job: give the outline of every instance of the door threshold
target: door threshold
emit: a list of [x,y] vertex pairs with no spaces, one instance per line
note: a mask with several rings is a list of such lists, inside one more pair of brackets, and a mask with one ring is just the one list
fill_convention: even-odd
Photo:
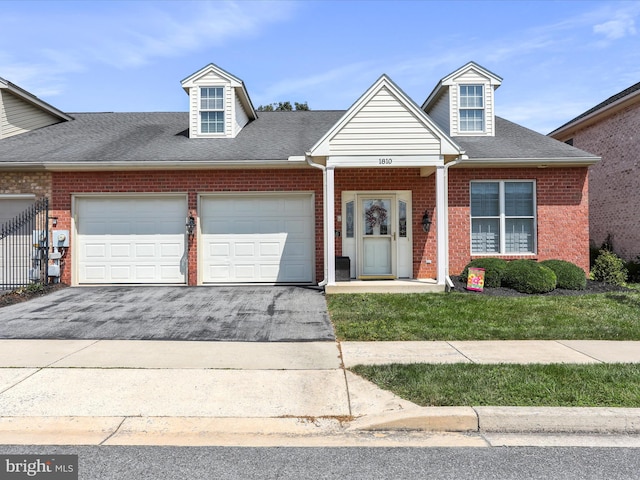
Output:
[[366,281],[371,280],[395,280],[397,276],[391,275],[362,275],[357,278],[360,280]]

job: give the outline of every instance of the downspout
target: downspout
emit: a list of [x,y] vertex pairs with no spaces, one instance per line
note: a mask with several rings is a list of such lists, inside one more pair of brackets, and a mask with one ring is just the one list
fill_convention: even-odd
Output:
[[445,203],[444,207],[445,219],[445,249],[446,253],[445,272],[445,283],[448,291],[454,288],[454,284],[449,274],[449,230],[448,207],[448,172],[449,168],[458,164],[464,159],[460,157],[466,157],[462,151],[461,156],[455,160],[444,165],[444,175]]
[[324,233],[325,233],[323,241],[324,260],[323,265],[323,280],[317,284],[319,287],[323,287],[327,285],[328,281],[328,249],[327,240],[328,224],[326,211],[327,209],[327,204],[326,167],[321,164],[313,162],[308,151],[305,156],[307,162],[309,166],[322,170],[323,178],[323,221]]

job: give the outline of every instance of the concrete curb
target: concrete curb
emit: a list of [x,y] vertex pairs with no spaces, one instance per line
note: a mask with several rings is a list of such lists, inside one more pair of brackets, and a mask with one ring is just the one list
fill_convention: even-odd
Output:
[[640,409],[628,408],[608,408],[548,407],[475,407],[479,420],[479,432],[521,433],[566,433],[635,434],[640,433]]
[[352,422],[349,428],[353,430],[413,430],[433,432],[530,433],[585,433],[608,434],[640,434],[640,409],[628,408],[587,408],[565,407],[419,407],[419,408],[362,417]]
[[478,434],[547,434],[640,435],[640,409],[625,408],[521,407],[417,407],[410,409],[363,416],[349,422],[341,418],[314,418],[310,417],[280,418],[178,417],[0,417],[0,444],[49,445],[212,445],[222,444],[237,445],[267,445],[271,442],[296,445],[300,442],[317,445],[339,441],[346,435],[380,432],[390,435],[406,432],[453,435]]
[[472,407],[418,407],[409,409],[364,416],[357,419],[350,423],[349,430],[379,431],[398,430],[414,430],[434,432],[477,432],[479,427],[478,416]]

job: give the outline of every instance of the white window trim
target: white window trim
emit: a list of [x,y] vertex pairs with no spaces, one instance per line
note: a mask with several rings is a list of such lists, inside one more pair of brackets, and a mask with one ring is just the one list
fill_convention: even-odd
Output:
[[[226,111],[227,111],[226,88],[224,85],[202,85],[197,87],[198,95],[197,102],[198,108],[197,112],[198,132],[198,136],[206,137],[208,136],[215,137],[226,136],[228,125]],[[223,106],[222,110],[218,109],[202,109],[202,88],[221,88],[222,92]],[[202,114],[204,112],[222,112],[224,125],[223,123],[224,128],[222,132],[202,132]]]
[[[502,257],[506,257],[537,256],[538,247],[537,244],[537,185],[536,180],[530,179],[512,179],[504,180],[482,179],[471,180],[469,184],[469,237],[470,243],[469,247],[471,256]],[[499,206],[500,252],[473,252],[473,229],[472,222],[474,217],[471,214],[471,183],[499,183]],[[526,182],[532,183],[533,187],[533,217],[507,217],[505,213],[505,194],[504,185],[507,183],[521,183]],[[533,218],[533,224],[532,233],[533,241],[533,251],[529,252],[506,252],[506,218]],[[478,218],[497,218],[495,217],[475,217]]]
[[[458,128],[459,134],[463,135],[467,134],[469,135],[481,133],[486,133],[487,129],[486,90],[486,85],[479,83],[468,83],[463,84],[458,84]],[[462,87],[480,87],[482,90],[482,107],[461,107],[461,101],[462,95],[461,93]],[[465,111],[476,110],[482,110],[482,129],[478,130],[462,130],[462,117],[461,113],[464,109]]]

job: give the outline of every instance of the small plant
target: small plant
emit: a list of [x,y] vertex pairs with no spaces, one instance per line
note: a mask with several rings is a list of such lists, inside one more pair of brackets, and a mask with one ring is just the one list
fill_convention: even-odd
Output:
[[468,277],[469,268],[481,268],[485,269],[485,278],[484,287],[500,287],[502,282],[502,278],[507,265],[505,260],[497,258],[479,258],[471,261],[464,269],[460,276],[461,281],[466,284]]
[[513,260],[508,263],[503,278],[503,285],[507,287],[512,288],[519,292],[533,294],[550,292],[556,288],[557,280],[556,274],[551,269],[540,264],[532,260]]
[[556,274],[557,280],[557,288],[560,288],[572,290],[582,290],[586,288],[586,277],[585,273],[581,268],[574,264],[566,261],[553,259],[540,262],[540,264],[551,269]]
[[640,283],[640,255],[638,255],[635,260],[631,260],[624,265],[627,270],[628,274],[628,281],[634,283]]
[[591,273],[594,280],[614,285],[624,285],[627,279],[627,271],[624,264],[624,261],[613,252],[605,249],[602,249],[594,264]]

